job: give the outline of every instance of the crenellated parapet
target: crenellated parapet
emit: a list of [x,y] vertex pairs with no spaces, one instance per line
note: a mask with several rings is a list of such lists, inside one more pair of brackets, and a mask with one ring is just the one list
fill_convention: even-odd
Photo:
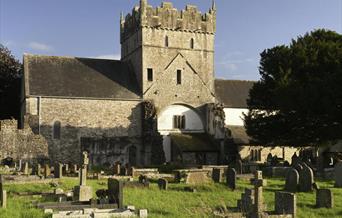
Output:
[[185,9],[180,11],[173,7],[172,3],[168,2],[163,2],[160,7],[153,8],[151,5],[148,5],[147,0],[140,0],[140,6],[134,7],[131,14],[128,14],[125,18],[121,16],[120,26],[121,28],[121,42],[127,38],[133,33],[137,31],[140,27],[166,29],[176,31],[183,31],[203,33],[214,34],[216,29],[216,9],[214,1],[213,4],[209,11],[203,14],[198,10],[196,6],[191,5],[187,5]]

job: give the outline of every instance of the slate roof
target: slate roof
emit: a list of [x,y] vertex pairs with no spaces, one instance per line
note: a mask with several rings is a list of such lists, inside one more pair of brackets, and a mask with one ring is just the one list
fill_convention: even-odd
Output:
[[224,104],[224,107],[231,108],[247,108],[247,104],[246,100],[248,99],[249,95],[249,91],[252,87],[255,82],[253,81],[230,80],[225,80],[217,79],[215,81],[215,91],[216,97],[218,101]]
[[217,144],[212,140],[208,134],[202,133],[182,134],[178,133],[176,134],[170,134],[170,136],[172,143],[178,147],[182,152],[217,152],[220,150]]
[[25,86],[26,96],[32,95],[37,96],[70,97],[95,98],[101,99],[105,98],[122,99],[140,99],[141,95],[138,83],[134,74],[125,63],[117,60],[111,60],[84,58],[70,57],[45,56],[30,55],[24,55],[24,66]]
[[240,145],[248,145],[250,142],[250,137],[247,135],[246,130],[244,126],[226,126],[229,130],[231,134],[231,138],[235,144]]

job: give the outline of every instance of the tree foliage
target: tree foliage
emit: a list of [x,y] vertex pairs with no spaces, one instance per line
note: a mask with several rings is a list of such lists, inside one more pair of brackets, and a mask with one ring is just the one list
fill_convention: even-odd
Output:
[[245,124],[248,134],[253,138],[255,143],[260,143],[268,145],[275,145],[277,144],[299,146],[304,145],[317,145],[342,138],[342,35],[329,30],[319,29],[299,37],[291,42],[289,46],[283,45],[264,50],[261,54],[260,68],[261,80],[256,83],[250,92],[250,97],[247,102],[250,111],[245,117]]
[[0,44],[0,119],[14,118],[18,119],[20,110],[20,83],[22,75],[22,66],[16,58],[10,53],[9,49]]

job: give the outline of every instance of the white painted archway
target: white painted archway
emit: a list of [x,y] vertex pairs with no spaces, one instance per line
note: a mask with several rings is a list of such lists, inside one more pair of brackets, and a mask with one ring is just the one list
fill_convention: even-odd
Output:
[[[167,162],[171,161],[171,144],[170,133],[201,133],[205,132],[203,122],[197,111],[193,107],[182,104],[174,104],[176,105],[171,105],[163,109],[158,115],[157,124],[158,122],[158,130],[163,137],[163,146],[165,157]],[[185,116],[185,129],[180,129],[174,128],[173,124],[173,120],[174,116]]]

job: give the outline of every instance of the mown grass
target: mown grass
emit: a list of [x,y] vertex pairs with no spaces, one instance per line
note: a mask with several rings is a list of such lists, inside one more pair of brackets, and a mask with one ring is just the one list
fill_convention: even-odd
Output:
[[[224,206],[235,207],[237,201],[246,187],[252,187],[247,180],[238,180],[238,188],[234,191],[229,190],[224,184],[209,184],[196,187],[197,192],[193,193],[183,191],[185,184],[169,184],[169,190],[165,191],[160,191],[155,183],[151,184],[149,189],[127,188],[124,189],[124,205],[133,205],[137,208],[146,208],[149,212],[149,217],[213,217],[213,212],[216,208]],[[44,215],[42,211],[35,208],[32,203],[45,200],[37,196],[18,196],[13,194],[13,192],[30,192],[51,191],[55,189],[48,184],[10,185],[5,184],[4,188],[9,192],[7,209],[0,209],[0,218],[36,218],[49,217],[49,215]],[[333,188],[333,181],[316,181],[321,188],[331,188],[334,194],[335,200],[335,207],[332,209],[318,209],[314,207],[315,203],[315,193],[297,193],[297,205],[298,207],[297,214],[299,218],[342,217],[342,189]],[[284,183],[283,179],[268,179],[268,183],[264,190],[264,197],[268,210],[273,210],[274,206],[274,192],[283,189]],[[60,181],[59,187],[65,190],[70,189],[78,183],[77,179],[65,178]],[[93,190],[106,188],[106,180],[88,180],[88,184],[93,186]]]

